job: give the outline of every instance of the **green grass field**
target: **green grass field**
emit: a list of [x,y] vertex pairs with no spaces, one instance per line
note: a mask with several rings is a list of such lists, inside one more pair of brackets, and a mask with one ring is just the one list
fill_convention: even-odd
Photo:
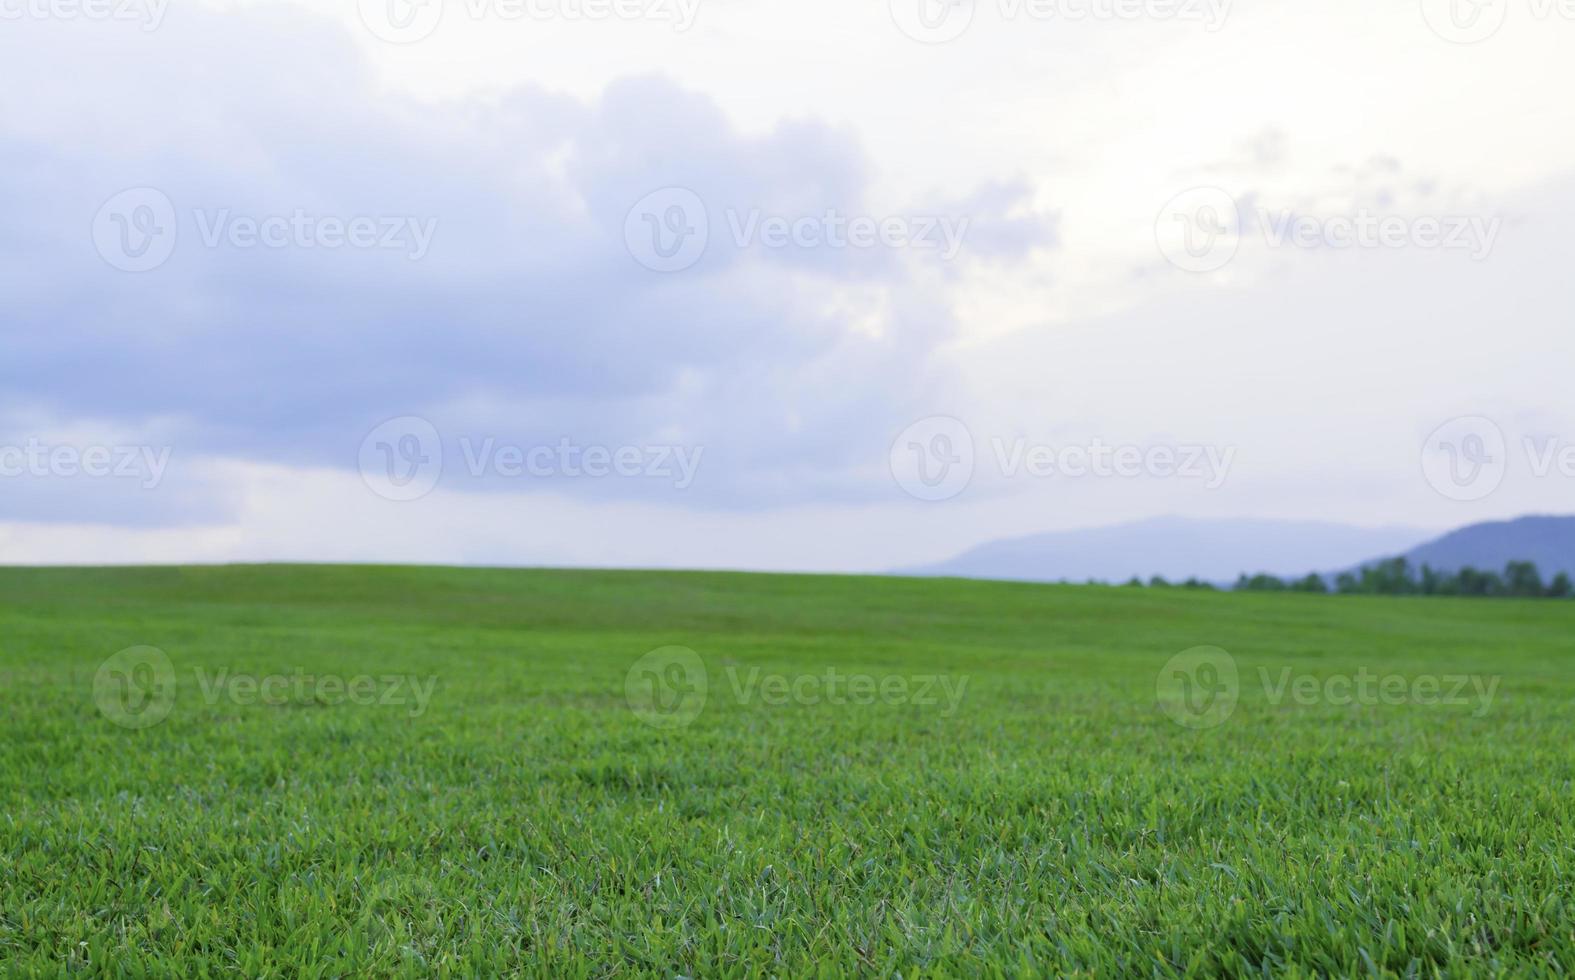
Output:
[[1575,969],[1575,603],[1257,595],[862,578],[281,566],[102,570],[0,570],[0,842],[0,973],[288,976],[550,974],[555,976],[938,975],[1551,975]]

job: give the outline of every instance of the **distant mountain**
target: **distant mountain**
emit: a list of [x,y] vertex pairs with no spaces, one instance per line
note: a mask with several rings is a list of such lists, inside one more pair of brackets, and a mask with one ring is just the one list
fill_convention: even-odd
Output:
[[1561,570],[1575,576],[1575,516],[1528,516],[1513,520],[1475,524],[1462,528],[1402,553],[1415,566],[1426,564],[1440,571],[1455,572],[1466,565],[1485,571],[1502,571],[1507,562],[1524,560],[1534,562],[1547,580]]
[[1169,517],[1100,528],[1033,535],[984,544],[940,564],[907,570],[898,574],[1034,581],[1083,581],[1097,579],[1114,583],[1159,575],[1175,581],[1193,577],[1216,583],[1231,584],[1242,572],[1299,575],[1309,570],[1352,567],[1370,556],[1401,554],[1427,540],[1435,532],[1403,527],[1366,528],[1328,523],[1251,520],[1202,520]]

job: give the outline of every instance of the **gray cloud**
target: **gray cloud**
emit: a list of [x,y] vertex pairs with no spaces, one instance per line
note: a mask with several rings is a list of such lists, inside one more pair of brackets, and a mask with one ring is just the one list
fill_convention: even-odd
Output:
[[[714,216],[730,209],[785,215],[870,212],[871,173],[849,133],[805,120],[761,136],[738,134],[710,101],[654,76],[623,80],[590,103],[524,88],[486,107],[422,104],[382,93],[345,35],[280,9],[221,15],[186,9],[153,34],[117,37],[76,24],[23,24],[0,37],[7,77],[52,81],[0,93],[1,253],[8,315],[0,323],[0,437],[25,438],[31,421],[160,432],[186,461],[210,456],[352,469],[361,437],[389,416],[424,415],[451,441],[465,435],[517,444],[678,442],[706,447],[706,466],[692,491],[671,502],[730,508],[804,500],[860,499],[887,489],[865,479],[889,441],[949,380],[931,352],[954,331],[937,257],[871,249],[737,247]],[[429,251],[417,262],[402,250],[207,247],[203,235],[217,219],[294,214],[435,222]],[[711,209],[713,245],[693,268],[670,275],[640,267],[623,245],[624,215],[644,194],[669,185],[693,189]],[[177,211],[178,241],[167,263],[147,273],[123,273],[97,255],[90,230],[99,207],[123,189],[147,186],[165,193]],[[994,184],[963,202],[980,233],[980,257],[1006,261],[1054,241],[1053,221],[1030,214],[1027,185]],[[71,520],[73,507],[38,504],[39,494],[8,494],[0,519]],[[620,495],[664,492],[639,480],[576,483],[574,493]],[[842,295],[882,311],[877,331],[853,329]],[[170,506],[118,507],[116,521],[167,522]],[[181,511],[201,521],[224,507],[183,500]],[[913,202],[910,214],[937,214],[935,203]]]

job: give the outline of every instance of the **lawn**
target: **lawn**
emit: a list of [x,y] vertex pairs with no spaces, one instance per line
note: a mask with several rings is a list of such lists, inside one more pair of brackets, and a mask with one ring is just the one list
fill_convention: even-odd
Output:
[[1548,975],[1575,970],[1575,602],[1264,595],[871,578],[316,566],[0,570],[0,854],[0,974],[303,976],[549,974],[555,976],[937,975]]

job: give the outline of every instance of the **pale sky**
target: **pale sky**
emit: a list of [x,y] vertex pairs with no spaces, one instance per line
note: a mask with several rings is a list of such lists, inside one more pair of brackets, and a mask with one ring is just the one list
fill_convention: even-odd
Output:
[[[1575,470],[1575,409],[1570,389],[1575,200],[1575,12],[1541,0],[1337,0],[1321,3],[1168,0],[894,0],[487,0],[205,5],[119,0],[101,17],[73,0],[0,0],[0,258],[0,563],[339,560],[873,571],[934,561],[988,539],[1174,514],[1445,528],[1527,512],[1569,512]],[[1071,472],[1103,447],[1143,459],[1138,472]],[[586,452],[607,456],[604,476],[575,469]],[[1449,484],[1443,445],[1473,482]],[[933,485],[914,478],[962,457]]]

